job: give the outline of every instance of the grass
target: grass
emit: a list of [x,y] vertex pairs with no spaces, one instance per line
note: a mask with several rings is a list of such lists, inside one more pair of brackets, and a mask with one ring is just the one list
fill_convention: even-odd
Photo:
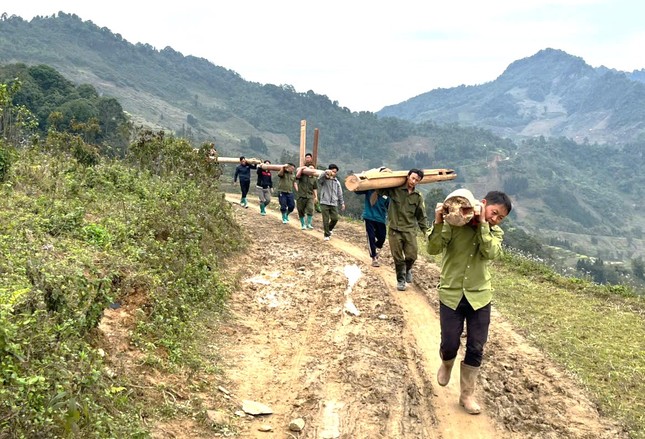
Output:
[[[132,162],[103,159],[85,164],[69,150],[68,141],[48,138],[45,145],[35,145],[16,151],[16,159],[0,188],[0,437],[38,437],[44,430],[52,437],[147,437],[150,433],[140,419],[157,415],[159,391],[148,396],[125,390],[138,387],[137,377],[107,373],[96,328],[104,310],[115,301],[126,301],[137,293],[147,298],[137,311],[137,323],[129,340],[143,351],[146,366],[160,370],[200,371],[205,367],[195,340],[199,326],[194,324],[206,313],[219,314],[231,288],[220,277],[221,263],[242,245],[239,226],[235,223],[227,203],[218,195],[217,173],[182,140],[151,136],[138,142]],[[201,409],[178,404],[169,411],[194,410],[197,415]]]
[[645,439],[645,302],[641,297],[611,293],[606,287],[579,280],[558,276],[542,265],[525,260],[518,261],[519,256],[512,256],[502,263],[496,263],[492,269],[495,287],[494,305],[538,347],[575,376],[597,402],[601,411],[627,425],[632,438]]

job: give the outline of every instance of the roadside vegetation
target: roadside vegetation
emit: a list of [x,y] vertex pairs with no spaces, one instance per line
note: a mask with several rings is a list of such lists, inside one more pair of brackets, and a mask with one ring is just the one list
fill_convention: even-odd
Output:
[[549,354],[554,361],[562,366],[585,387],[596,400],[601,413],[622,421],[628,426],[633,438],[645,439],[645,300],[628,287],[621,285],[601,285],[577,278],[561,276],[546,266],[527,257],[509,252],[504,261],[495,265],[495,306],[534,344]]
[[164,405],[152,404],[133,392],[140,377],[116,374],[106,366],[100,336],[96,330],[105,309],[127,302],[133,294],[143,299],[130,340],[143,354],[143,363],[162,370],[177,368],[206,368],[194,347],[197,315],[220,312],[230,291],[220,274],[222,260],[241,246],[240,231],[218,189],[218,166],[206,161],[206,150],[197,151],[186,141],[150,132],[140,133],[123,160],[107,159],[78,135],[50,130],[46,138],[31,137],[28,146],[17,147],[0,139],[1,186],[0,193],[0,437],[147,437],[149,433],[142,420],[156,416]]

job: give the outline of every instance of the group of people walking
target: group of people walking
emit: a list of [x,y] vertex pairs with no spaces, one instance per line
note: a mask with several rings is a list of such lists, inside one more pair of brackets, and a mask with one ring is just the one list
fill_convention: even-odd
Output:
[[[302,230],[313,230],[313,219],[316,203],[319,207],[322,215],[324,239],[329,240],[340,217],[340,211],[346,209],[341,185],[337,178],[338,166],[331,163],[326,170],[318,173],[304,171],[308,169],[315,169],[312,155],[307,152],[303,166],[296,168],[293,163],[288,163],[280,167],[277,173],[278,181],[276,187],[283,224],[289,223],[289,216],[296,208]],[[234,173],[233,183],[239,182],[242,194],[240,204],[244,207],[248,208],[247,196],[250,188],[251,170],[257,170],[257,182],[256,187],[258,195],[261,215],[266,215],[266,207],[270,204],[273,191],[273,181],[271,172],[263,166],[259,166],[249,163],[243,155]],[[269,165],[270,161],[265,159],[264,164]]]
[[[422,232],[425,239],[426,249],[429,254],[442,254],[440,282],[438,288],[440,304],[439,313],[441,340],[439,352],[441,365],[437,373],[437,383],[443,387],[449,383],[460,345],[462,333],[466,327],[466,342],[464,359],[460,363],[460,404],[469,414],[478,414],[482,410],[474,395],[475,387],[489,330],[492,294],[490,262],[501,255],[504,231],[498,226],[512,210],[511,199],[503,192],[491,191],[479,202],[468,189],[458,189],[435,206],[432,224],[428,225],[423,197],[416,187],[425,177],[421,169],[409,169],[405,184],[398,187],[354,192],[364,196],[363,218],[373,267],[380,267],[379,254],[387,238],[394,263],[397,290],[404,291],[413,280],[413,267],[418,256],[418,231]],[[297,203],[302,230],[310,229],[315,203],[319,201],[322,215],[324,240],[329,240],[339,219],[339,209],[345,210],[342,188],[337,178],[338,166],[333,163],[317,177],[303,173],[304,169],[314,166],[309,153],[304,165],[296,170],[293,164],[284,165],[278,173],[280,207],[284,224]],[[258,190],[272,187],[270,175],[260,184],[260,169],[258,169]],[[260,195],[261,213],[271,199]],[[247,207],[245,190],[240,177],[242,192],[242,205]],[[236,177],[244,175],[236,169]],[[298,202],[294,203],[294,188]]]

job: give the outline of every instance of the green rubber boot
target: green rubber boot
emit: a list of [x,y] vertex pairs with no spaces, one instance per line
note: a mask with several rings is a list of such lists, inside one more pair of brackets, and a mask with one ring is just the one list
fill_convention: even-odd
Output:
[[314,228],[312,224],[313,219],[313,215],[307,215],[306,225],[307,229],[312,229]]
[[266,215],[266,207],[264,203],[262,202],[260,202],[260,212],[262,216]]
[[304,217],[300,217],[299,219],[301,224],[301,230],[306,230],[305,219]]

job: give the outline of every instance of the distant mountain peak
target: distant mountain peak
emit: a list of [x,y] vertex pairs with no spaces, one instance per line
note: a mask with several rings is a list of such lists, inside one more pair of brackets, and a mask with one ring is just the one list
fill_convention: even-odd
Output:
[[631,75],[603,67],[593,68],[581,58],[553,48],[545,48],[531,56],[512,62],[498,78],[491,82],[476,86],[433,90],[396,105],[386,107],[376,114],[418,122],[456,123],[465,126],[475,126],[487,129],[500,136],[516,139],[537,136],[570,138],[577,142],[624,143],[636,140],[645,130],[645,84],[639,81],[640,75],[636,72]]

